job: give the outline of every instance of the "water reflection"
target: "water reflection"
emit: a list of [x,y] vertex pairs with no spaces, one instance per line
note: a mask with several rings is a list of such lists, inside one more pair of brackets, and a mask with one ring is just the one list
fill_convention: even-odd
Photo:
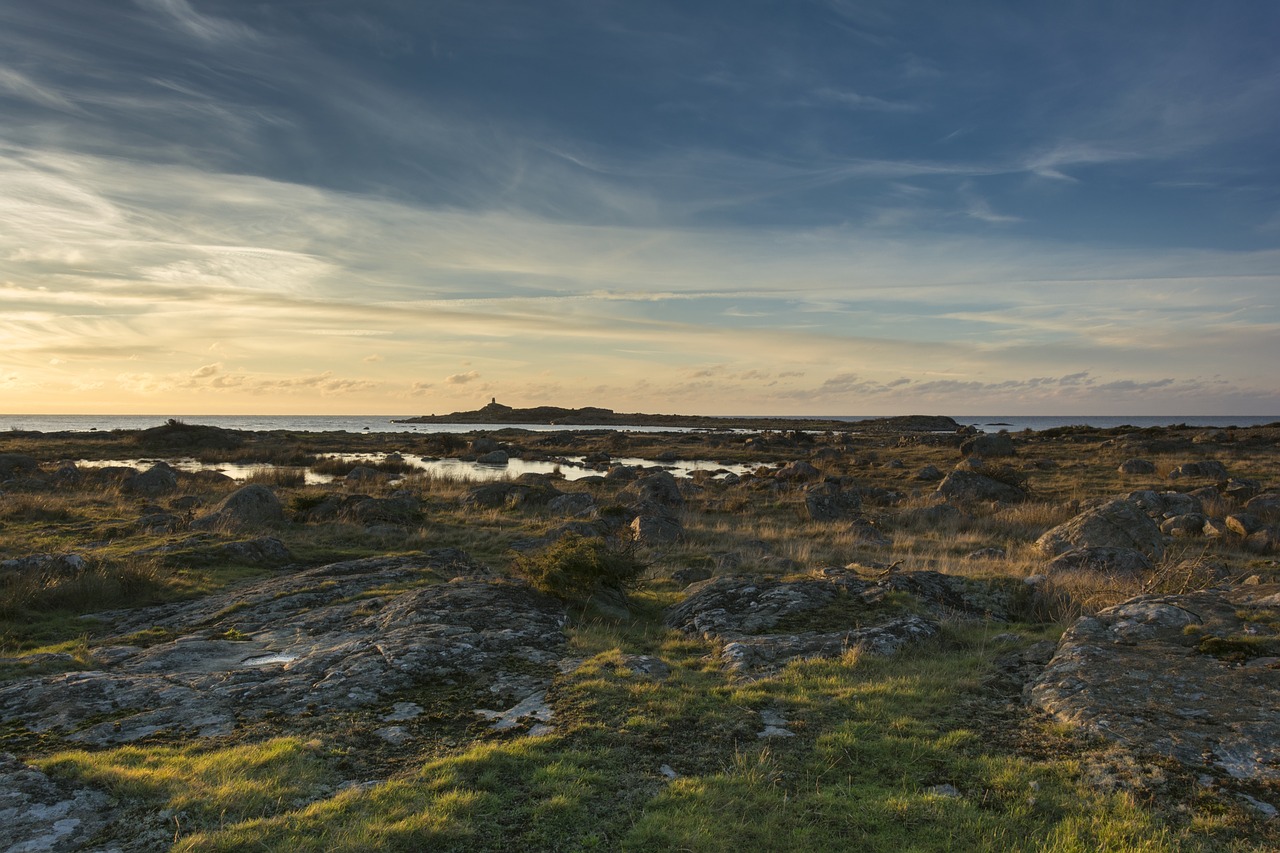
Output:
[[[487,464],[454,458],[428,459],[407,455],[380,453],[325,454],[319,459],[333,459],[372,467],[390,460],[403,463],[415,473],[422,472],[441,479],[483,482],[514,479],[525,473],[560,476],[569,481],[602,474],[615,465],[660,467],[678,477],[689,477],[696,471],[715,472],[716,477],[728,473],[742,474],[755,469],[759,465],[723,464],[708,460],[686,460],[659,462],[637,458],[617,458],[606,464],[587,465],[581,457],[567,457],[554,460],[527,460],[512,458],[505,464]],[[295,466],[279,466],[257,463],[207,463],[191,458],[163,459],[174,469],[189,473],[208,471],[220,473],[236,481],[245,481],[256,475],[301,474],[306,485],[327,485],[342,477]],[[161,460],[153,459],[79,460],[76,465],[85,469],[118,466],[144,470]],[[393,481],[401,475],[391,474]]]

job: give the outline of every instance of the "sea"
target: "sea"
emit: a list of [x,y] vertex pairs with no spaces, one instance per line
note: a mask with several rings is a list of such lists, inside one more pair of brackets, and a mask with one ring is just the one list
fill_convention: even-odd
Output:
[[[683,432],[682,428],[647,426],[605,426],[575,425],[571,427],[543,424],[408,424],[395,422],[413,415],[320,416],[316,415],[49,415],[32,414],[28,415],[0,415],[0,431],[79,432],[144,429],[161,425],[170,419],[231,429],[258,431],[281,430],[307,432],[388,433],[458,433],[514,428],[538,431],[603,429],[642,432]],[[958,423],[973,426],[984,432],[1039,430],[1076,425],[1103,428],[1123,426],[1148,427],[1183,425],[1194,427],[1245,427],[1280,423],[1280,415],[1162,416],[1128,416],[1124,415],[1082,416],[999,415],[953,416]],[[821,416],[828,419],[855,421],[875,416]]]

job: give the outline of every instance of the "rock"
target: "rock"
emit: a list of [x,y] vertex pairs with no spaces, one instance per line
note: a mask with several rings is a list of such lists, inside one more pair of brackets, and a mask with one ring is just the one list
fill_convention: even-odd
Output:
[[672,543],[682,538],[684,533],[682,525],[673,518],[657,515],[639,515],[631,521],[630,528],[635,541],[643,545],[655,545]]
[[1151,475],[1156,473],[1156,466],[1148,460],[1133,458],[1122,462],[1118,469],[1119,473],[1130,475]]
[[24,454],[6,453],[0,453],[0,480],[6,480],[21,476],[27,476],[39,473],[39,463],[32,457]]
[[772,580],[735,576],[721,576],[691,587],[687,598],[669,609],[665,618],[666,624],[685,633],[710,639],[720,637],[759,633],[773,628],[782,619],[828,607],[835,601],[839,590],[837,585],[819,579],[808,579],[786,583]]
[[509,455],[506,451],[500,450],[495,450],[482,454],[475,459],[477,463],[489,465],[505,465],[509,464]]
[[1245,510],[1262,518],[1275,519],[1280,519],[1280,493],[1268,492],[1249,499],[1245,505]]
[[1214,460],[1207,460],[1197,462],[1185,463],[1176,467],[1169,475],[1170,479],[1193,478],[1205,478],[1219,480],[1228,480],[1228,473],[1225,467],[1221,462]]
[[905,526],[928,526],[932,527],[956,525],[957,526],[969,520],[968,516],[956,507],[946,503],[940,503],[929,506],[913,508],[905,510],[898,516],[898,524]]
[[888,657],[906,648],[937,636],[940,630],[937,623],[919,616],[912,615],[889,621],[881,625],[838,632],[772,635],[745,637],[726,643],[721,655],[731,670],[773,668],[795,660],[840,657],[849,652]]
[[400,494],[386,498],[374,498],[361,495],[350,501],[343,503],[337,515],[340,519],[368,525],[385,524],[406,526],[420,523],[422,519],[421,504],[416,497],[406,494]]
[[1113,500],[1081,513],[1068,521],[1046,532],[1034,543],[1040,552],[1052,557],[1078,547],[1105,547],[1135,549],[1156,558],[1163,553],[1163,538],[1158,527],[1136,502],[1125,498]]
[[885,533],[872,522],[865,518],[857,518],[852,521],[847,530],[852,540],[861,544],[882,547],[891,545],[892,541]]
[[842,489],[839,484],[832,482],[824,482],[808,487],[805,491],[804,496],[806,509],[811,520],[821,522],[856,519],[861,515],[862,501],[857,491]]
[[1193,768],[1210,767],[1238,779],[1272,783],[1280,780],[1280,669],[1248,666],[1207,653],[1233,649],[1232,638],[1251,636],[1249,616],[1272,589],[1251,587],[1228,594],[1208,591],[1176,596],[1142,596],[1077,621],[1064,635],[1052,660],[1030,690],[1031,704],[1066,722],[1139,751],[1169,756]]
[[780,469],[774,474],[774,479],[782,481],[789,481],[810,482],[818,479],[822,476],[820,471],[806,461],[801,460],[789,464]]
[[284,510],[275,494],[267,487],[257,484],[251,484],[242,487],[229,495],[215,507],[213,512],[192,522],[191,527],[195,529],[216,529],[232,531],[246,530],[284,523]]
[[1205,537],[1214,538],[1220,538],[1230,536],[1231,532],[1222,518],[1207,518],[1202,528],[1202,533]]
[[1241,537],[1247,537],[1260,530],[1264,526],[1261,520],[1249,513],[1245,512],[1229,515],[1224,519],[1226,527],[1234,534]]
[[976,456],[985,458],[996,457],[1007,457],[1015,455],[1016,451],[1012,438],[1006,433],[996,433],[994,434],[981,434],[965,440],[960,446],[960,451],[963,456],[968,457]]
[[489,509],[544,505],[562,493],[545,481],[518,481],[516,482],[497,482],[485,484],[473,489],[460,499],[463,506]]
[[1238,502],[1247,502],[1259,494],[1262,490],[1261,484],[1256,480],[1232,477],[1228,480],[1221,490],[1222,495]]
[[1204,510],[1202,500],[1198,497],[1190,493],[1164,492],[1159,495],[1165,517],[1176,515],[1203,514]]
[[0,561],[0,573],[10,572],[27,575],[44,575],[53,577],[74,575],[85,570],[88,566],[87,562],[82,556],[71,554],[58,555],[50,554],[34,554],[28,556]]
[[247,565],[281,565],[293,562],[295,558],[281,540],[273,537],[259,537],[254,539],[222,544],[216,550],[219,556],[227,560]]
[[950,472],[937,487],[936,494],[943,499],[962,503],[981,502],[1019,502],[1026,498],[1026,493],[1024,489],[1016,485],[977,472],[957,469]]
[[171,513],[150,513],[138,519],[136,526],[139,531],[155,535],[165,535],[174,533],[182,528],[184,521],[182,517]]
[[1264,527],[1250,534],[1244,541],[1244,545],[1247,550],[1253,553],[1265,555],[1280,553],[1280,531],[1275,527]]
[[1184,538],[1202,535],[1204,526],[1207,519],[1201,514],[1183,514],[1169,517],[1160,523],[1159,528],[1162,533],[1177,538]]
[[549,501],[546,508],[550,511],[557,514],[571,516],[583,516],[592,514],[596,508],[596,500],[591,494],[583,492],[575,492],[560,495]]
[[174,492],[178,485],[177,474],[167,463],[157,462],[148,470],[128,478],[122,485],[123,490],[135,494],[151,497],[156,497]]
[[521,583],[464,577],[445,583],[432,580],[481,570],[461,551],[441,549],[417,556],[355,560],[292,573],[192,602],[138,610],[119,616],[114,628],[123,633],[160,627],[181,635],[175,640],[142,649],[98,670],[22,679],[0,686],[0,716],[17,729],[57,733],[72,742],[96,746],[131,742],[154,734],[216,736],[269,714],[329,713],[387,705],[396,693],[437,680],[499,686],[500,700],[538,689],[536,673],[545,670],[544,688],[564,650],[564,606]]
[[926,465],[917,471],[914,475],[914,479],[925,482],[936,482],[944,479],[944,475],[935,465]]
[[623,493],[638,502],[653,504],[671,509],[683,507],[684,500],[675,477],[667,471],[660,471],[640,477]]
[[608,469],[605,475],[606,481],[615,482],[630,482],[636,479],[637,475],[636,469],[632,466],[624,465],[617,465]]
[[929,571],[893,572],[875,584],[875,589],[909,594],[936,617],[952,619],[965,618],[1001,621],[1010,620],[1026,593],[1025,585],[1018,579],[1010,578],[985,580]]
[[344,478],[344,482],[348,484],[356,484],[373,483],[387,481],[391,479],[391,475],[387,472],[368,466],[356,466],[347,473]]
[[36,768],[25,765],[10,754],[0,752],[0,850],[16,853],[37,853],[41,851],[83,850],[90,840],[113,821],[115,814],[112,799],[107,793],[84,785],[54,780]]
[[712,572],[709,568],[701,567],[689,567],[674,571],[671,576],[672,580],[678,584],[686,587],[692,584],[707,580],[712,577]]
[[1113,577],[1123,577],[1132,578],[1143,577],[1154,571],[1153,562],[1142,552],[1128,547],[1087,546],[1074,548],[1057,556],[1044,567],[1044,574],[1051,576],[1056,574],[1089,571]]

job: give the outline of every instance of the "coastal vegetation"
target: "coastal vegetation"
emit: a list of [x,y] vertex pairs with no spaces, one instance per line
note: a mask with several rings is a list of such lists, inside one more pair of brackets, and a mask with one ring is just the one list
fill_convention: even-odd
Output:
[[[986,437],[951,432],[800,430],[650,434],[587,429],[535,434],[511,428],[472,435],[244,433],[172,422],[140,433],[0,435],[0,733],[15,779],[40,776],[21,796],[58,791],[81,826],[59,849],[344,850],[1268,850],[1280,845],[1275,776],[1242,777],[1141,744],[1114,740],[1027,702],[1056,644],[1077,621],[1139,596],[1184,596],[1206,588],[1269,591],[1280,579],[1273,533],[1280,517],[1280,429],[1071,429]],[[1155,494],[1163,504],[1158,530],[1140,568],[1060,563],[1043,538],[1121,496]],[[1197,656],[1268,679],[1274,671],[1280,607],[1251,604],[1175,632]],[[126,702],[54,718],[33,698],[114,674],[139,691],[162,663],[174,686],[211,692],[191,700],[209,716],[202,729]],[[481,483],[423,472],[404,460],[491,454],[590,466],[590,476],[525,475]],[[855,632],[928,624],[933,632],[882,655]],[[660,469],[673,458],[748,466],[741,476],[706,470],[676,479]],[[762,658],[828,635],[846,637],[842,650]],[[239,481],[212,470],[234,462],[256,468]],[[1121,473],[1122,464],[1140,456],[1150,473]],[[438,662],[454,654],[481,655],[451,669]],[[206,470],[168,469],[178,459],[198,460]],[[330,666],[344,648],[374,650]],[[999,499],[971,490],[978,474]],[[645,467],[617,465],[619,456],[649,459]]]

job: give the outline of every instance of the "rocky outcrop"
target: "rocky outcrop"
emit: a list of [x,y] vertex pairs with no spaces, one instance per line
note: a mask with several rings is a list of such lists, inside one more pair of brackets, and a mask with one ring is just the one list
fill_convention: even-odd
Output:
[[0,481],[21,476],[28,476],[39,473],[39,465],[35,459],[24,454],[0,453]]
[[836,632],[807,632],[792,634],[746,637],[725,643],[721,654],[729,669],[737,671],[775,667],[794,660],[839,657],[850,652],[880,656],[893,655],[908,647],[938,636],[940,629],[936,622],[916,615],[908,615],[879,625]]
[[27,853],[80,849],[109,823],[113,799],[105,792],[81,785],[72,785],[52,779],[37,768],[25,765],[11,755],[0,753],[0,850]]
[[804,495],[805,505],[809,518],[814,521],[823,522],[858,519],[861,515],[862,503],[861,497],[856,490],[842,488],[837,482],[822,482],[807,488]]
[[1135,549],[1155,558],[1162,554],[1164,546],[1163,537],[1158,527],[1138,503],[1133,500],[1123,498],[1110,501],[1080,514],[1043,534],[1035,543],[1038,550],[1051,557],[1079,547],[1099,547]]
[[1118,471],[1123,474],[1132,475],[1150,475],[1156,473],[1156,466],[1148,460],[1133,458],[1122,462],[1118,467]]
[[139,473],[125,481],[122,486],[124,491],[148,497],[156,497],[172,493],[177,490],[178,482],[177,474],[167,463],[158,462],[145,472]]
[[1017,502],[1025,499],[1026,493],[1023,488],[976,471],[957,469],[947,474],[936,490],[936,495],[943,499],[958,503],[987,502]]
[[1015,455],[1016,451],[1012,438],[1006,433],[997,433],[993,434],[981,434],[965,440],[960,446],[962,456],[995,457],[1007,457]]
[[[792,659],[837,656],[853,648],[869,654],[890,654],[939,634],[938,619],[957,616],[1008,619],[1023,592],[1021,582],[996,583],[928,572],[893,573],[872,582],[847,569],[829,568],[814,576],[787,581],[741,576],[722,576],[690,586],[686,599],[667,610],[666,624],[687,634],[725,643],[720,656],[731,669],[781,666]],[[904,593],[914,599],[920,612],[909,612],[886,597],[889,592]]]
[[283,507],[272,490],[259,484],[251,484],[242,487],[229,495],[215,507],[214,511],[192,522],[191,526],[195,529],[237,531],[252,530],[282,523],[284,519]]
[[[97,669],[21,680],[0,687],[0,719],[34,732],[54,732],[74,742],[96,745],[130,742],[155,734],[212,736],[228,734],[239,724],[271,714],[291,715],[368,708],[403,690],[438,681],[469,682],[523,681],[531,668],[548,667],[563,654],[563,605],[521,583],[486,580],[462,551],[443,549],[414,557],[376,558],[339,563],[284,576],[195,602],[117,615],[115,628],[124,634],[161,627],[179,638],[145,648],[126,644],[96,648]],[[409,586],[399,595],[378,592]]]
[[481,509],[514,508],[524,506],[544,506],[562,493],[548,483],[534,479],[520,481],[488,483],[477,487],[461,497],[462,506]]
[[1214,460],[1208,460],[1181,464],[1169,474],[1170,479],[1193,478],[1213,479],[1221,481],[1228,479],[1228,473],[1225,467],[1221,462]]
[[1134,749],[1168,756],[1193,767],[1211,768],[1241,780],[1280,782],[1280,641],[1267,613],[1280,603],[1280,587],[1245,587],[1230,592],[1208,591],[1176,596],[1142,596],[1077,621],[1064,635],[1052,660],[1030,690],[1030,703],[1061,720]]
[[1133,548],[1100,546],[1085,546],[1071,549],[1057,556],[1044,567],[1044,574],[1051,576],[1058,574],[1086,571],[1095,572],[1112,577],[1140,578],[1154,571],[1154,566],[1146,554]]

